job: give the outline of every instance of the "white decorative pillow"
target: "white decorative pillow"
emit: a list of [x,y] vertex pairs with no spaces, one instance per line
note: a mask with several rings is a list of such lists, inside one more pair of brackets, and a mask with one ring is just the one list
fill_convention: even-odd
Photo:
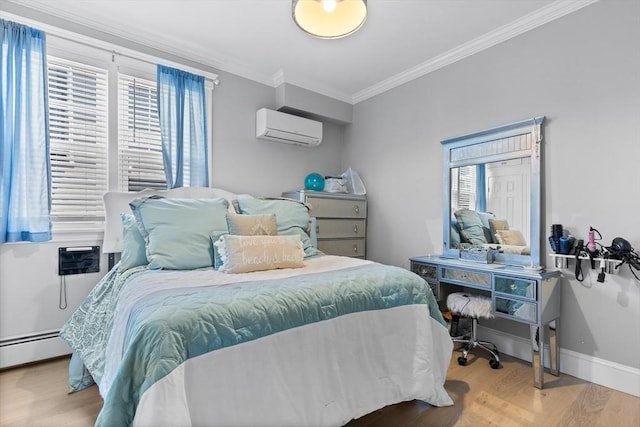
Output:
[[254,271],[269,270],[281,268],[296,268],[303,267],[305,254],[301,240],[299,236],[269,236],[265,235],[257,236],[223,235],[214,243],[222,261],[219,271],[227,273],[245,273]]
[[[509,227],[508,220],[504,219],[491,218],[490,220],[489,218],[489,223],[491,235],[495,237],[498,230],[509,230]],[[494,242],[498,242],[499,243],[496,239]]]
[[218,270],[222,265],[222,261],[218,249],[214,243],[223,235],[229,234],[236,235],[277,235],[277,223],[275,214],[255,215],[248,215],[231,213],[227,213],[226,218],[228,229],[228,233],[223,233],[212,235],[211,238],[213,244],[214,264],[214,269]]
[[519,230],[496,230],[496,237],[498,240],[499,244],[505,245],[522,246],[526,246],[527,242],[522,234]]
[[254,215],[250,215],[227,213],[226,217],[229,233],[235,235],[277,235],[277,223],[275,214]]

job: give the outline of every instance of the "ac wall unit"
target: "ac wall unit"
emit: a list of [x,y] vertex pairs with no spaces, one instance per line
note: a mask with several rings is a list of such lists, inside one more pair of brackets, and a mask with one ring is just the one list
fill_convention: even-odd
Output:
[[289,114],[265,108],[262,108],[256,111],[256,137],[261,139],[305,146],[316,146],[320,144],[322,139],[322,122],[320,122]]

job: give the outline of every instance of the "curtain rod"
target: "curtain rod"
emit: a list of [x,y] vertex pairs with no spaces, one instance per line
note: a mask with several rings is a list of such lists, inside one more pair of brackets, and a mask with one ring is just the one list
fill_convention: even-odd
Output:
[[[124,53],[114,49],[110,50],[99,48],[101,50],[106,51],[112,54],[112,62],[115,62],[115,55],[139,61],[156,66],[159,64],[166,65],[187,71],[193,74],[199,74],[204,75],[204,77],[212,82],[214,86],[219,86],[220,81],[217,75],[210,73],[178,63],[171,61],[163,60],[152,55],[148,55],[140,52],[136,52],[135,55]],[[96,46],[88,46],[92,48]],[[140,57],[141,54],[144,57]]]
[[[13,14],[2,12],[0,16],[27,25],[45,32],[49,36],[56,37],[65,41],[76,43],[87,47],[96,49],[116,55],[143,62],[154,66],[160,63],[166,65],[185,70],[194,74],[200,74],[217,86],[221,83],[217,74],[209,72],[173,61],[163,59],[159,57],[141,52],[132,49],[106,42],[96,38],[77,33],[55,26]],[[187,60],[186,58],[181,58]]]

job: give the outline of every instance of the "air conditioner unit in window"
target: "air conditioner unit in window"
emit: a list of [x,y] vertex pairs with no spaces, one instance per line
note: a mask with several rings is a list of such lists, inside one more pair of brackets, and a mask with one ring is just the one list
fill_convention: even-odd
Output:
[[265,108],[256,111],[256,137],[261,139],[305,146],[316,146],[320,144],[322,140],[322,122],[320,122],[289,114]]

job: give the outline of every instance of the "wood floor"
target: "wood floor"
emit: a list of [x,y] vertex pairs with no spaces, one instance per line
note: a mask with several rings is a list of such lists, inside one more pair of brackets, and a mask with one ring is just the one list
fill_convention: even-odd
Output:
[[[640,398],[619,392],[565,375],[558,377],[545,374],[545,390],[533,388],[531,366],[519,360],[505,357],[499,370],[489,368],[488,360],[481,356],[476,359],[470,358],[467,366],[461,368],[456,361],[458,354],[454,351],[445,386],[455,403],[452,407],[436,408],[420,402],[407,402],[387,407],[349,423],[347,427],[372,427],[519,426],[634,427],[640,426]],[[68,395],[66,386],[68,357],[0,372],[0,426],[41,426],[92,427],[103,402],[95,386],[81,392]]]

